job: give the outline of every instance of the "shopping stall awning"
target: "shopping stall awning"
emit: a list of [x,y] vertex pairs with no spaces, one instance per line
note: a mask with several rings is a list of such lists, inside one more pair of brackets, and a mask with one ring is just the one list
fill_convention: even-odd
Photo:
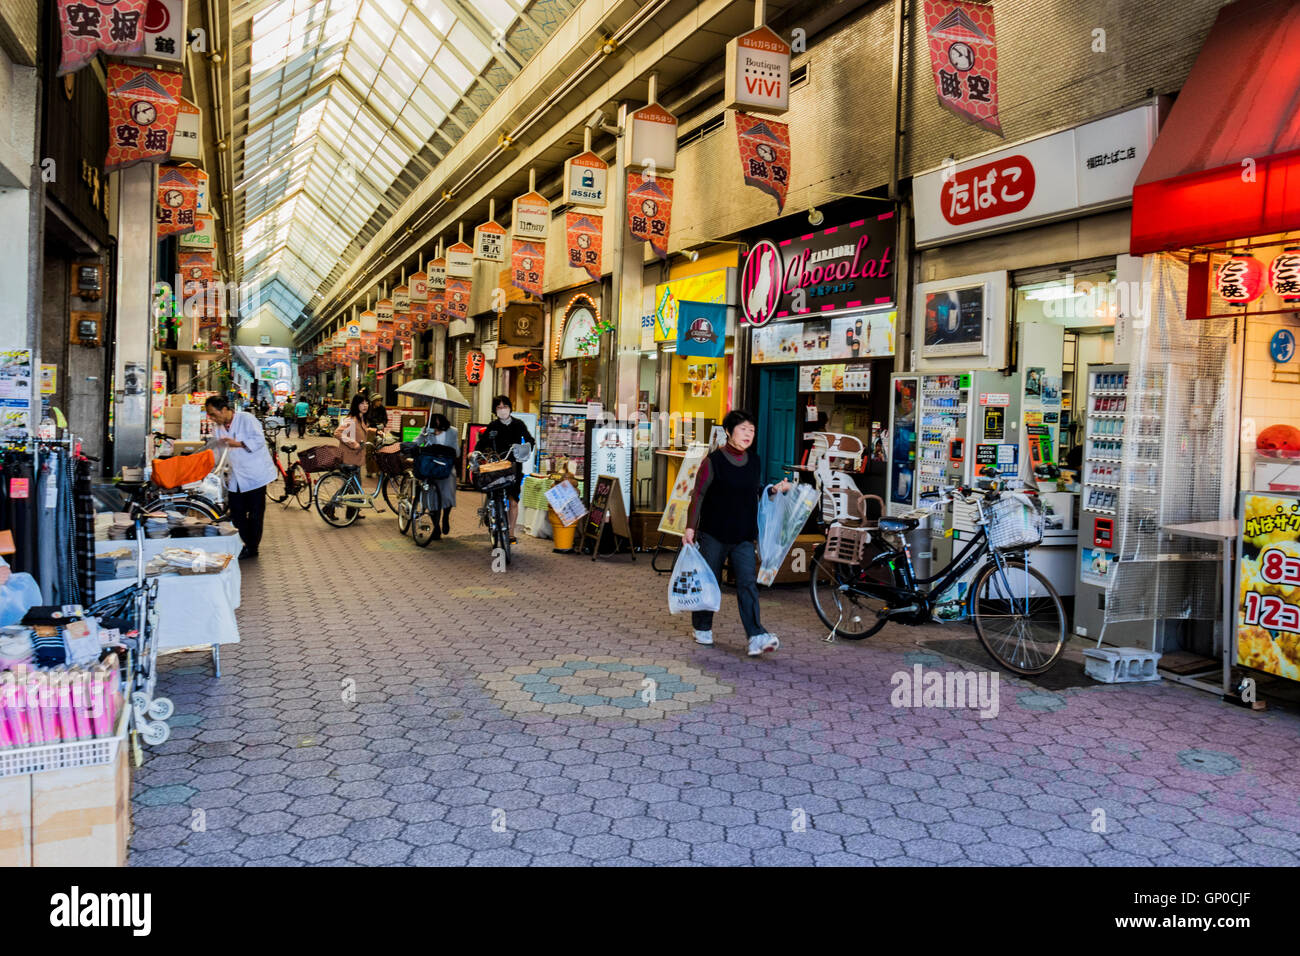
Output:
[[1291,0],[1240,0],[1221,9],[1206,41],[1138,177],[1133,196],[1131,251],[1135,255],[1300,229],[1300,55],[1300,5]]

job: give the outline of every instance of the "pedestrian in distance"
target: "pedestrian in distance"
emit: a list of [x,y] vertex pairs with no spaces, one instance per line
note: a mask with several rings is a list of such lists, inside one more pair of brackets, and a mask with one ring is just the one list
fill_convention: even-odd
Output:
[[305,430],[311,407],[308,401],[300,397],[295,406],[295,413],[297,424],[298,436],[301,440],[305,435]]
[[[778,650],[780,639],[764,630],[760,620],[757,575],[758,502],[763,489],[761,461],[753,448],[756,430],[754,417],[744,410],[730,410],[721,422],[727,437],[726,443],[705,457],[697,472],[683,543],[696,544],[720,585],[724,559],[730,564],[735,580],[740,617],[747,637],[749,657]],[[708,646],[714,643],[712,631],[714,611],[694,611],[692,615],[695,642]],[[791,484],[785,480],[766,489],[770,496],[789,490]]]
[[257,557],[263,530],[266,496],[265,487],[279,475],[272,460],[261,424],[250,412],[237,412],[224,397],[212,396],[205,401],[205,411],[215,425],[208,447],[218,453],[221,448],[228,449],[227,460],[230,467],[227,477],[232,522],[240,534],[243,545],[239,559]]

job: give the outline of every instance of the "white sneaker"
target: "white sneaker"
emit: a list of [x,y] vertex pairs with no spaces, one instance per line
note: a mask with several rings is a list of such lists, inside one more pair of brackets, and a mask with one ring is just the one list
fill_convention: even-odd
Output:
[[694,638],[697,644],[708,646],[712,646],[714,642],[711,630],[706,631],[694,630]]
[[779,639],[776,636],[769,633],[764,633],[750,638],[748,648],[748,656],[759,656],[764,653],[772,652],[778,649],[780,645]]

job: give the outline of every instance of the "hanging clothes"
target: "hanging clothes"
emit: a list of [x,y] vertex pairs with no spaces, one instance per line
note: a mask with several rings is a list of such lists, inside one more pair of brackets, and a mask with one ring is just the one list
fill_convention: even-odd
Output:
[[95,513],[91,463],[87,458],[79,456],[75,463],[73,498],[75,503],[75,526],[77,577],[81,602],[88,604],[94,602],[96,583],[95,543]]
[[9,530],[14,538],[15,553],[8,560],[14,572],[26,572],[35,575],[37,571],[36,518],[34,507],[35,480],[32,454],[21,449],[10,447],[0,453],[0,530]]

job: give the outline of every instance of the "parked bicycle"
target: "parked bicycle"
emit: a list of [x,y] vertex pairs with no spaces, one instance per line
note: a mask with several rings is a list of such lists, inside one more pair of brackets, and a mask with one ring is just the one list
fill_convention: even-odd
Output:
[[477,510],[481,525],[487,528],[492,544],[494,556],[500,550],[508,566],[511,560],[511,551],[509,519],[509,504],[505,491],[515,482],[514,460],[526,461],[531,454],[531,445],[513,446],[504,458],[478,449],[471,454],[468,460],[473,486],[484,494],[484,506]]
[[[172,468],[158,466],[169,459],[155,459],[150,481],[141,484],[130,492],[129,504],[151,513],[170,511],[207,518],[217,522],[228,514],[228,503],[223,474],[228,450],[223,449],[220,458],[212,469],[205,474],[185,474],[183,484],[171,478]],[[168,440],[167,436],[154,432],[154,438]]]
[[[873,526],[866,521],[865,508],[830,526],[826,544],[815,549],[810,587],[814,610],[831,631],[828,638],[865,639],[892,621],[912,626],[934,622],[971,621],[982,645],[999,664],[1020,675],[1042,674],[1058,662],[1066,642],[1066,617],[1062,601],[1048,580],[1030,565],[1026,551],[1042,541],[1043,517],[1035,497],[1025,492],[1012,492],[987,479],[980,488],[946,487],[933,503],[944,508],[950,500],[970,505],[977,532],[948,565],[926,578],[917,579],[905,535],[921,523],[912,517],[881,517]],[[969,580],[969,589],[962,593],[961,582]],[[939,608],[950,613],[936,618]]]
[[278,445],[279,428],[267,429],[267,445],[279,476],[266,486],[266,492],[268,499],[276,503],[285,504],[292,498],[304,511],[311,507],[313,496],[313,484],[310,475],[298,461],[291,461],[287,469],[280,459],[280,451],[287,456],[296,453],[298,445],[292,444]]
[[316,483],[315,500],[317,511],[326,522],[336,527],[346,527],[356,522],[363,509],[384,510],[377,502],[381,494],[388,507],[396,513],[402,483],[411,481],[405,460],[394,443],[380,436],[380,443],[365,443],[375,449],[379,468],[379,477],[373,492],[365,493],[358,469],[345,471],[339,467],[323,475]]

